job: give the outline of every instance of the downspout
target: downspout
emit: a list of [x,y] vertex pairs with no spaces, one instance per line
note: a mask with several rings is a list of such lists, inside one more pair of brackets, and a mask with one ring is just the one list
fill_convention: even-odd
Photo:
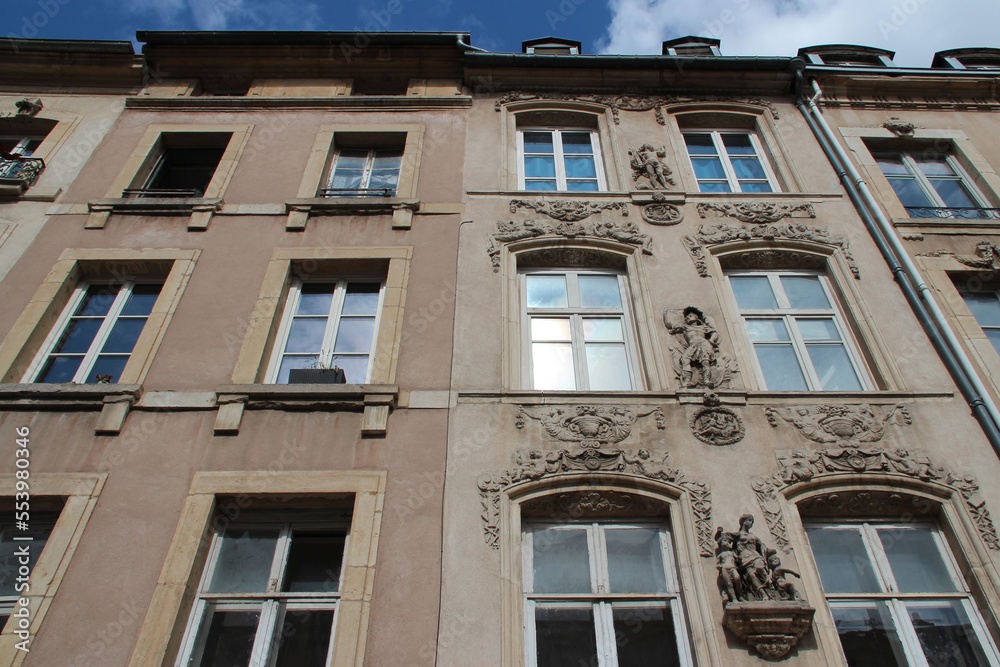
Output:
[[481,48],[473,46],[462,41],[462,37],[460,34],[456,36],[458,46],[466,49],[484,53],[491,53],[488,50]]
[[1000,456],[1000,413],[936,303],[932,293],[895,233],[894,229],[875,201],[866,184],[836,140],[816,103],[823,93],[814,80],[812,84],[815,94],[804,103],[802,93],[802,69],[800,64],[795,73],[797,98],[796,103],[841,181],[914,312],[982,428],[994,451]]

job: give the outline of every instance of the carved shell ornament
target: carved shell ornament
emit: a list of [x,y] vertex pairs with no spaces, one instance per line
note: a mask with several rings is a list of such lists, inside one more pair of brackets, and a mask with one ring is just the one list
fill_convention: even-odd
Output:
[[885,434],[887,425],[891,424],[910,425],[913,419],[902,404],[883,405],[859,404],[855,405],[832,405],[794,406],[786,408],[765,407],[765,415],[771,427],[778,427],[780,420],[791,424],[806,438],[819,444],[837,444],[841,446],[852,446],[880,441]]
[[514,221],[497,221],[497,232],[491,234],[487,250],[495,274],[500,270],[500,253],[505,244],[532,238],[549,237],[572,239],[589,237],[594,238],[611,239],[622,243],[641,247],[643,253],[652,255],[650,236],[640,232],[634,223],[596,222],[590,223],[572,222],[563,222],[555,226],[543,221],[524,220],[521,224]]

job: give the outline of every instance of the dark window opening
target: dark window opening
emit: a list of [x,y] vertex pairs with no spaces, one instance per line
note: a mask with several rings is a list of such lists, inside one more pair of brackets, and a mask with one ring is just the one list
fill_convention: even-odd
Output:
[[164,191],[169,190],[190,192],[192,196],[202,196],[213,176],[225,149],[220,147],[217,148],[179,148],[169,149],[160,156],[143,189]]

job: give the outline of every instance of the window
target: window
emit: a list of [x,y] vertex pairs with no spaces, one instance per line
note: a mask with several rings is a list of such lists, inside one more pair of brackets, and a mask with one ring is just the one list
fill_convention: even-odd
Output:
[[395,197],[398,183],[403,154],[403,148],[343,148],[339,152],[332,167],[327,187],[321,191],[324,197],[360,197],[364,196]]
[[674,564],[670,532],[662,524],[590,522],[563,524],[529,524],[523,532],[523,560],[525,659],[528,666],[573,665],[691,665],[691,657]]
[[743,320],[745,331],[754,351],[758,377],[769,391],[811,390],[836,391],[868,389],[868,381],[858,362],[859,357],[851,341],[825,276],[807,272],[784,271],[780,272],[727,272],[727,279],[734,295]]
[[21,381],[28,382],[57,383],[72,382],[79,383],[118,382],[161,290],[162,283],[92,283],[79,286]]
[[562,271],[534,270],[521,272],[523,339],[526,351],[526,377],[531,377],[531,388],[542,390],[630,390],[640,384],[636,367],[626,279],[623,274],[590,270],[568,270]]
[[193,667],[228,667],[236,664],[275,667],[323,667],[332,664],[334,623],[340,594],[350,515],[345,513],[335,521],[307,520],[308,511],[296,511],[294,521],[290,512],[259,513],[257,522],[236,525],[217,531],[212,543],[178,664]]
[[30,136],[14,135],[0,135],[0,179],[14,179],[33,182],[44,167],[43,161],[39,159],[29,159],[45,139],[45,135]]
[[996,210],[984,208],[985,200],[973,184],[954,156],[929,156],[912,153],[875,153],[878,165],[910,217],[965,218],[979,219],[1000,217]]
[[574,129],[523,128],[518,131],[517,145],[521,168],[519,174],[519,188],[523,190],[552,191],[597,191],[606,189],[598,138],[596,130]]
[[766,161],[762,159],[763,153],[755,132],[713,130],[704,132],[684,132],[683,135],[700,192],[772,192],[778,189],[774,178]]
[[[12,523],[0,523],[0,630],[14,611],[18,598],[24,596],[23,579],[18,581],[20,567],[26,566],[29,572],[34,569],[36,563],[44,548],[58,516],[58,512],[43,512],[35,511],[31,513],[30,529],[20,530]],[[12,519],[16,513],[11,510],[8,514]]]
[[962,291],[961,295],[972,314],[996,350],[1000,353],[1000,301],[998,301],[998,292],[994,290],[982,290],[984,291],[972,292]]
[[269,371],[269,381],[276,383],[290,383],[290,370],[312,368],[341,368],[344,372],[346,383],[367,384],[371,376],[371,358],[375,345],[384,289],[383,282],[338,280],[322,282],[295,282],[290,291],[276,349]]
[[848,663],[856,666],[1000,665],[1000,657],[992,643],[965,584],[940,532],[932,525],[861,522],[845,524],[818,524],[805,526],[826,596]]
[[160,149],[151,165],[148,173],[140,182],[138,187],[124,189],[124,196],[133,195],[143,197],[204,197],[233,135],[229,133],[191,132],[171,132],[162,134],[159,139]]

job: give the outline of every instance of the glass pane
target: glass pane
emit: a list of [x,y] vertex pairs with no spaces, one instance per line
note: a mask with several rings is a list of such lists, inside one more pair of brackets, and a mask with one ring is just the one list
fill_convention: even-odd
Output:
[[593,153],[590,133],[584,132],[561,132],[563,154],[589,154]]
[[929,158],[917,157],[913,159],[922,173],[929,177],[942,176],[956,176],[955,172],[950,165],[946,158]]
[[101,351],[103,353],[116,353],[129,354],[132,350],[144,327],[146,320],[145,318],[121,318],[114,325]]
[[528,275],[525,277],[526,283],[527,308],[564,308],[568,306],[567,289],[565,275]]
[[767,276],[730,276],[730,283],[739,306],[741,310],[756,309],[770,309],[777,308],[777,302],[775,298]]
[[935,205],[914,178],[888,178],[889,182],[903,206],[916,207],[933,207]]
[[367,354],[371,348],[375,322],[374,318],[370,317],[351,318],[341,318],[337,333],[333,351],[334,355],[340,354],[361,353]]
[[796,318],[795,320],[799,328],[799,332],[804,340],[809,341],[839,341],[840,337],[835,323],[833,319],[828,319]]
[[850,593],[874,593],[880,590],[870,558],[863,542],[859,527],[807,527],[807,532],[812,551],[819,570],[824,590],[827,594]]
[[325,667],[327,663],[327,655],[331,638],[334,613],[333,609],[323,610],[290,609],[286,611],[281,631],[280,644],[274,667]]
[[108,356],[102,355],[97,358],[94,364],[84,382],[88,384],[93,384],[97,382],[98,376],[111,376],[111,383],[117,383],[120,379],[129,358],[127,355],[120,355]]
[[368,187],[372,189],[394,189],[398,182],[398,171],[394,170],[382,170],[371,172]]
[[860,390],[862,387],[846,349],[841,344],[827,345],[806,344],[806,347],[815,372],[818,377],[821,390],[826,391],[849,391]]
[[617,309],[622,307],[621,297],[618,277],[613,275],[578,275],[578,282],[581,306],[585,308],[613,308]]
[[552,191],[557,190],[557,183],[553,180],[538,180],[534,181],[525,181],[525,190],[540,191]]
[[278,374],[275,382],[278,384],[285,384],[289,382],[289,371],[292,369],[299,369],[314,368],[319,359],[317,354],[304,356],[285,356],[282,358]]
[[783,391],[806,390],[807,386],[797,358],[791,345],[755,344],[755,349],[759,364],[763,372],[766,389],[774,391]]
[[592,607],[554,608],[537,607],[535,611],[536,635],[536,659],[538,667],[575,667],[598,664],[594,623]]
[[995,293],[990,292],[988,293],[963,293],[963,297],[967,305],[974,316],[981,326],[1000,326],[1000,304]]
[[88,318],[84,319],[70,319],[67,328],[54,348],[53,353],[83,354],[87,352],[104,320],[95,318]]
[[584,318],[583,323],[584,337],[585,341],[624,341],[622,325],[620,318]]
[[338,591],[341,568],[346,538],[344,534],[338,534],[294,531],[291,542],[282,590],[289,592],[323,592]]
[[719,180],[727,178],[720,159],[713,157],[692,157],[692,163],[697,179],[715,179]]
[[911,176],[911,173],[900,158],[896,157],[879,157],[876,162],[885,176]]
[[740,190],[743,192],[757,192],[768,193],[773,191],[771,185],[765,181],[740,181]]
[[721,135],[723,143],[729,155],[756,155],[749,135],[744,133],[725,133]]
[[[197,663],[199,667],[240,667],[249,665],[257,627],[260,615],[259,611],[220,611],[212,613],[208,625],[204,648],[201,658]],[[206,632],[203,625],[202,632]]]
[[523,136],[524,150],[525,153],[554,153],[551,132],[524,132]]
[[589,390],[623,391],[632,389],[625,347],[623,343],[614,344],[602,343],[587,343],[586,348],[589,383]]
[[950,207],[966,207],[973,208],[979,206],[968,192],[962,182],[956,179],[932,179],[930,182],[942,200],[945,206]]
[[689,155],[716,155],[717,153],[711,135],[706,133],[696,133],[692,134],[684,134],[685,141]]
[[329,188],[339,190],[355,190],[362,188],[362,182],[363,172],[360,170],[351,170],[337,169],[330,181]]
[[955,600],[932,603],[918,603],[907,605],[907,610],[925,655],[929,664],[935,667],[970,667],[980,665],[984,667],[990,665],[960,601]]
[[157,284],[142,284],[133,286],[131,294],[121,313],[122,316],[146,316],[150,314],[161,289],[161,285]]
[[838,604],[831,604],[831,610],[844,652],[850,667],[904,667],[908,664],[895,628],[884,603],[876,602],[870,605],[858,606],[849,606]]
[[644,607],[628,608],[615,605],[612,611],[618,658],[618,667],[647,667],[651,665],[673,667],[680,665],[672,615],[669,608]]
[[348,169],[363,170],[367,162],[368,150],[364,149],[357,150],[353,149],[342,149],[337,161],[337,169]]
[[317,353],[321,350],[328,320],[324,317],[317,318],[311,317],[309,318],[295,318],[291,325],[285,349],[285,353]]
[[373,163],[373,169],[398,169],[401,163],[402,157],[402,151],[398,149],[377,149]]
[[381,289],[380,283],[348,283],[342,311],[343,315],[376,315],[379,294]]
[[533,378],[533,388],[540,390],[575,390],[576,386],[574,366],[571,344],[566,343],[532,343]]
[[704,192],[731,192],[732,190],[728,182],[715,182],[699,181],[699,191]]
[[571,339],[570,328],[570,320],[567,318],[531,318],[531,336],[533,341],[568,341]]
[[749,336],[752,341],[764,342],[773,341],[788,341],[790,338],[786,327],[782,319],[776,318],[746,318],[746,323]]
[[335,288],[335,283],[305,283],[301,285],[299,302],[296,315],[320,315],[327,316],[329,313]]
[[225,532],[214,568],[214,572],[208,590],[214,592],[246,593],[267,591],[271,567],[278,536],[278,530],[262,529],[233,529]]
[[74,314],[80,316],[105,316],[108,312],[122,286],[118,284],[110,285],[92,285],[88,287],[86,294],[81,303]]
[[1000,352],[1000,330],[996,329],[986,329],[984,332],[986,333],[987,337],[999,354]]
[[58,383],[71,382],[77,371],[82,360],[82,357],[50,357],[41,371],[35,381],[45,383]]
[[592,593],[588,549],[588,539],[586,526],[577,527],[549,527],[532,529],[533,585],[532,593]]
[[567,156],[564,160],[565,169],[567,178],[596,178],[596,169],[593,156],[585,156],[573,157]]
[[368,369],[369,355],[362,356],[339,356],[334,359],[334,363],[344,371],[346,383],[363,384],[367,382],[368,378]]
[[555,178],[555,161],[553,157],[530,156],[525,156],[525,174],[526,178]]
[[818,276],[781,276],[780,280],[787,296],[791,307],[797,309],[830,309],[830,304],[825,294]]
[[766,174],[759,160],[755,157],[746,157],[744,158],[731,158],[731,161],[735,175],[739,179],[766,180]]
[[571,181],[567,182],[566,191],[598,191],[598,184],[596,180],[591,181]]
[[899,591],[906,593],[953,592],[958,590],[955,585],[932,534],[928,529],[898,527],[876,528],[877,533],[888,558]]
[[[0,534],[0,595],[7,596],[17,596],[16,590],[19,567],[23,566],[19,559],[24,557],[17,554],[24,545],[30,545],[28,550],[26,566],[30,572],[34,567],[47,541],[51,526],[29,530],[14,530],[13,526],[7,526]],[[30,538],[31,541],[13,540],[15,536],[22,538]],[[32,526],[41,523],[32,515]]]
[[606,528],[604,534],[608,560],[608,571],[611,593],[668,593],[664,571],[663,552],[659,530],[652,528]]

